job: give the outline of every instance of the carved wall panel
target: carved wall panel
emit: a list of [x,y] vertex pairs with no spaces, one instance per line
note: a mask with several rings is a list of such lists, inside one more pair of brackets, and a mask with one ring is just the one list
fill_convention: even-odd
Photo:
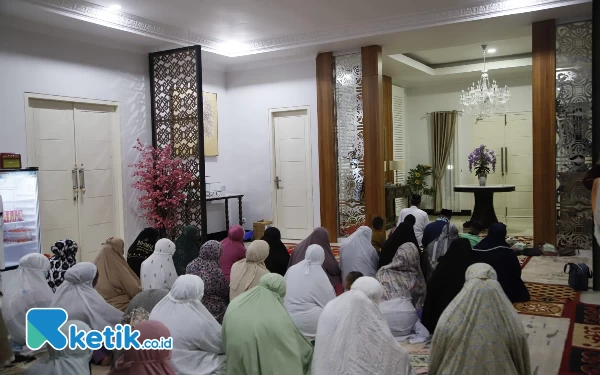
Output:
[[173,146],[173,156],[181,158],[184,168],[195,176],[195,180],[186,191],[187,198],[178,209],[178,223],[174,230],[169,233],[169,237],[174,238],[181,234],[185,225],[194,225],[201,229],[202,239],[206,239],[206,202],[203,124],[203,106],[201,101],[202,83],[201,54],[200,46],[194,46],[179,49],[159,52],[150,54],[150,71],[152,126],[153,144],[157,147]]
[[591,168],[592,160],[592,21],[584,21],[557,26],[556,43],[556,121],[557,143],[556,147],[557,179],[557,243],[560,255],[574,254],[576,249],[592,249],[593,222],[591,208],[590,192],[585,189],[582,184],[583,175]]
[[363,121],[362,76],[362,67],[361,54],[351,54],[335,57],[335,69],[334,73],[335,85],[336,132],[337,151],[339,236],[347,236],[354,232],[357,228],[365,223],[364,184],[364,154]]

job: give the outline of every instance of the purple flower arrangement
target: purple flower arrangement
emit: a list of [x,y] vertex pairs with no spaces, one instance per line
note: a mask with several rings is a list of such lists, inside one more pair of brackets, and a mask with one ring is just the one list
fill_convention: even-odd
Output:
[[468,157],[469,165],[469,171],[473,172],[472,171],[474,167],[475,173],[477,177],[483,177],[490,173],[490,164],[491,166],[491,170],[495,172],[495,169],[497,161],[495,153],[493,150],[489,150],[486,146],[482,144],[477,148],[470,153]]

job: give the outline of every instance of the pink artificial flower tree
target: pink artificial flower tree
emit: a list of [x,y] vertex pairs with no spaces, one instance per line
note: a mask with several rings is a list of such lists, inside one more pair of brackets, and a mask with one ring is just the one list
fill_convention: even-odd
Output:
[[143,145],[138,138],[137,143],[133,148],[141,152],[142,156],[141,160],[129,166],[135,168],[133,176],[138,178],[131,186],[144,194],[139,198],[139,207],[142,212],[140,216],[146,220],[151,226],[162,232],[169,232],[176,226],[178,219],[175,211],[187,199],[184,190],[193,179],[193,175],[184,170],[182,160],[172,157],[172,149],[170,145],[160,149],[155,148],[149,145]]

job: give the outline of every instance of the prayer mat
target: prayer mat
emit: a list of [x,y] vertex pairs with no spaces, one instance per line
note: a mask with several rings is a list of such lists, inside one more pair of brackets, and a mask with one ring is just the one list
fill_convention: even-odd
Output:
[[521,320],[527,337],[527,341],[530,353],[531,373],[539,375],[557,375],[561,364],[562,354],[569,329],[570,321],[568,318],[560,318],[526,315],[520,315]]
[[[565,257],[553,256],[535,256],[528,261],[522,272],[522,280],[526,282],[531,282],[547,284],[562,285],[568,285],[568,274],[564,273],[564,265],[571,262],[574,263],[586,263],[592,271],[592,263],[590,258],[582,256]],[[589,285],[592,286],[592,279],[589,279]]]
[[564,304],[558,303],[553,303],[533,301],[526,302],[518,302],[513,304],[518,313],[522,314],[533,315],[540,315],[554,317],[561,317],[563,313]]
[[526,282],[525,284],[529,291],[531,299],[531,301],[535,301],[553,303],[560,303],[564,304],[570,301],[578,302],[579,298],[578,292],[568,286],[536,283],[532,283]]
[[562,317],[563,315],[565,304],[570,302],[574,303],[579,302],[579,293],[568,286],[536,283],[530,283],[526,282],[525,284],[529,291],[530,295],[530,301],[526,302],[518,302],[513,304],[518,313],[530,315],[538,315],[554,317]]
[[407,342],[399,342],[402,347],[407,351],[410,357],[410,363],[416,374],[427,374],[429,361],[430,351],[430,343],[428,342],[416,344],[411,344]]
[[[339,262],[340,246],[331,244],[330,247],[331,245],[332,252],[338,262]],[[296,243],[284,243],[290,255],[292,254],[294,249],[297,245]]]
[[564,351],[559,375],[586,374],[600,374],[600,305],[579,304],[568,304],[565,309],[565,316],[571,318],[571,324]]

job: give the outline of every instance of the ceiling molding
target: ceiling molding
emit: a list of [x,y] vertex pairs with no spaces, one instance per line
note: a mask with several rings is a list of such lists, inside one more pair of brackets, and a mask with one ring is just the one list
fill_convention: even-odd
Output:
[[220,54],[224,54],[221,47],[224,42],[197,34],[190,31],[166,25],[133,15],[126,13],[117,11],[82,0],[21,0],[21,1],[35,5],[49,11],[69,17],[133,33],[184,46],[197,45],[201,45],[204,50]]
[[[414,59],[402,54],[397,54],[393,55],[389,55],[390,58],[432,76],[436,76],[457,74],[481,71],[484,63],[481,61],[476,62],[470,61],[465,61],[463,64],[436,68],[424,64]],[[519,67],[530,66],[532,65],[532,57],[520,57],[520,55],[512,56],[513,57],[508,56],[503,60],[498,60],[486,63],[486,68],[489,70],[494,70]]]
[[134,33],[185,46],[199,44],[207,51],[230,57],[240,56],[346,40],[463,22],[566,6],[591,2],[592,0],[488,0],[483,5],[404,15],[328,30],[281,37],[263,39],[241,43],[233,49],[228,43],[179,28],[166,25],[126,13],[113,10],[81,0],[20,0],[35,5],[52,12],[125,31]]

